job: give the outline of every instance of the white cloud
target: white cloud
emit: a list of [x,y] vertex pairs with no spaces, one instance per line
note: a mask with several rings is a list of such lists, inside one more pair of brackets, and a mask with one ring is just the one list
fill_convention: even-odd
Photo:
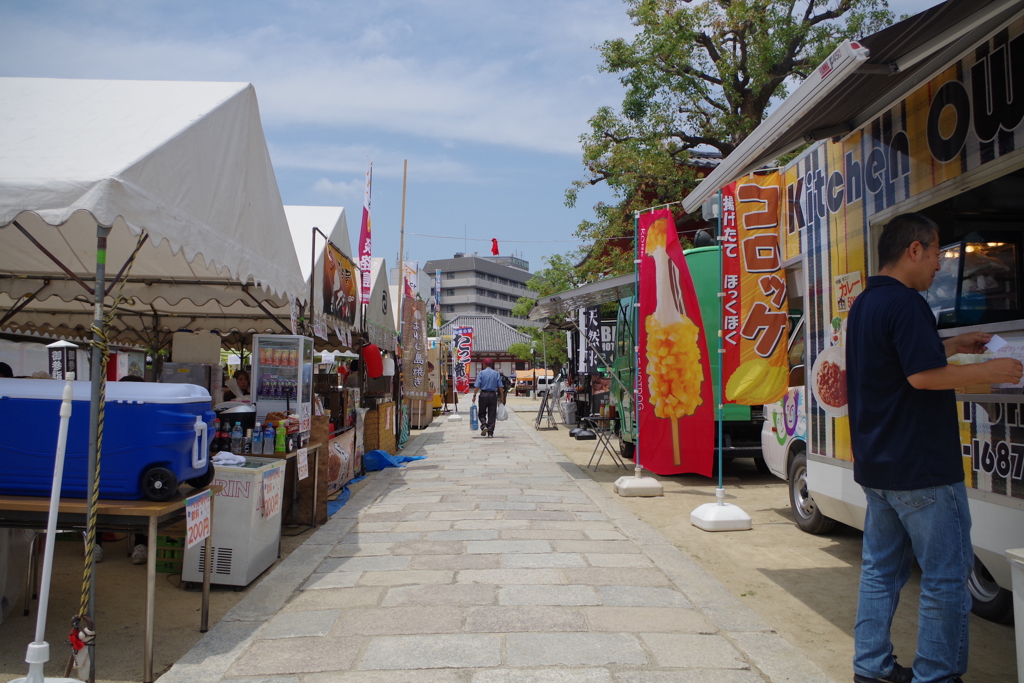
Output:
[[325,177],[322,177],[315,182],[312,189],[316,192],[339,197],[346,200],[352,200],[361,199],[364,189],[364,182],[361,178],[350,181],[332,181]]
[[[384,3],[384,9],[349,7],[332,15],[334,21],[352,11],[355,17],[346,32],[339,33],[336,26],[316,25],[330,4],[304,3],[295,12],[309,12],[305,26],[296,16],[260,18],[262,23],[240,22],[236,29],[226,19],[220,29],[198,31],[172,22],[158,31],[138,31],[139,17],[129,25],[112,20],[89,27],[22,16],[10,17],[7,49],[0,59],[0,72],[7,74],[71,77],[247,81],[255,83],[265,125],[304,125],[341,126],[419,136],[441,141],[458,141],[578,155],[578,137],[599,105],[619,102],[621,90],[613,76],[596,73],[597,54],[590,46],[614,33],[616,24],[629,28],[621,3],[609,0],[605,3],[589,2],[528,12],[502,3],[426,2]],[[194,25],[205,17],[188,15]]]

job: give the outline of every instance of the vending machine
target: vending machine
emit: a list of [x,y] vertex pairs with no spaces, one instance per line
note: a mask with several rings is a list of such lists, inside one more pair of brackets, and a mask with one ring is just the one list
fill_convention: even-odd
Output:
[[252,370],[251,383],[257,409],[256,420],[263,423],[268,413],[290,411],[299,416],[299,432],[306,434],[310,431],[312,414],[313,340],[308,337],[293,335],[254,335],[252,355]]

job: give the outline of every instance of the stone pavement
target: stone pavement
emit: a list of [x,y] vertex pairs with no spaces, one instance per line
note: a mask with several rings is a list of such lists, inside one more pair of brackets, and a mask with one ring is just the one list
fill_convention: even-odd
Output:
[[470,431],[467,421],[437,420],[405,449],[405,455],[426,454],[428,459],[373,474],[371,482],[284,561],[159,680],[163,683],[252,680],[280,683],[407,683],[678,683],[833,682],[687,556],[627,510],[533,430],[532,415],[511,414],[490,440]]

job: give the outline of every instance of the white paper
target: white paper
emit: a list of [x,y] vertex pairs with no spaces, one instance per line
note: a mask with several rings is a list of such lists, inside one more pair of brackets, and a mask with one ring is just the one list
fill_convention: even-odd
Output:
[[299,448],[297,451],[296,461],[297,465],[298,479],[301,481],[308,477],[308,460],[307,456],[308,450],[307,448]]
[[1007,345],[1007,341],[998,335],[993,335],[990,341],[985,345],[988,350],[995,353]]
[[185,499],[186,509],[187,548],[190,548],[209,537],[211,532],[211,493],[208,489],[194,496]]

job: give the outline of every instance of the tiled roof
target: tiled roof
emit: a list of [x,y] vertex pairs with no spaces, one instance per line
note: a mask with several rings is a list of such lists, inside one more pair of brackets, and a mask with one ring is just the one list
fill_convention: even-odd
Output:
[[519,331],[491,315],[458,315],[453,319],[442,326],[442,334],[451,336],[453,327],[474,327],[474,342],[473,347],[474,353],[478,352],[503,353],[514,343],[530,343],[532,337]]

